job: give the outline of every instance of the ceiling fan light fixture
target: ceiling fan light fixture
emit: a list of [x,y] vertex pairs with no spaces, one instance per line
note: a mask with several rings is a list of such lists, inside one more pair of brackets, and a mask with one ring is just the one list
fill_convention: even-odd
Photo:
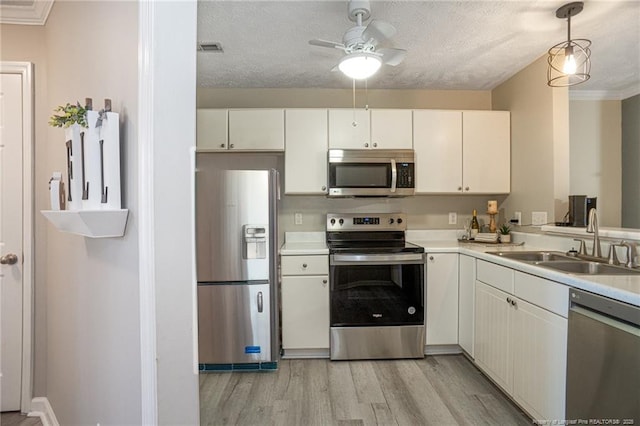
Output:
[[574,2],[563,5],[556,12],[556,17],[562,19],[567,19],[567,40],[557,44],[549,49],[548,54],[548,71],[547,73],[548,85],[552,87],[564,87],[576,85],[589,80],[591,63],[590,58],[591,53],[590,49],[591,41],[586,39],[571,39],[571,17],[576,15],[582,11],[583,7],[583,2]]
[[382,64],[381,58],[373,54],[363,52],[361,53],[353,53],[343,57],[338,65],[338,69],[349,78],[357,80],[367,79],[372,76],[378,71]]

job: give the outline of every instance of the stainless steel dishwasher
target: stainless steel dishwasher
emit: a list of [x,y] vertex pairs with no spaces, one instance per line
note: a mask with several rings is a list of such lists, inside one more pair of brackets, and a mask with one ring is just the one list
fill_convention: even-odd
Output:
[[571,420],[586,420],[619,421],[619,423],[597,423],[601,424],[640,424],[640,308],[635,306],[576,289],[571,289],[568,323],[566,406],[566,419]]

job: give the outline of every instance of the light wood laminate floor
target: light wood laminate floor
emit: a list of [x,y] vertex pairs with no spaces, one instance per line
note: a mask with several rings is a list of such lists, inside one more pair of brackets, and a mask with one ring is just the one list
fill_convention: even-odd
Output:
[[295,360],[281,360],[276,372],[247,372],[205,373],[200,375],[200,413],[202,425],[412,425],[532,425],[531,421],[462,355],[431,356],[418,360],[363,361]]
[[0,426],[42,426],[42,424],[39,417],[28,417],[24,415],[19,412],[4,412],[0,414]]

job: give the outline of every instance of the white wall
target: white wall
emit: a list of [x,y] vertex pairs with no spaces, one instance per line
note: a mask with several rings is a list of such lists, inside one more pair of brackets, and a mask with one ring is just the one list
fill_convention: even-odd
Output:
[[144,226],[153,225],[153,241],[152,254],[154,268],[157,356],[157,420],[159,425],[195,425],[199,423],[198,394],[199,388],[197,362],[195,251],[195,236],[194,227],[192,150],[195,146],[196,110],[196,37],[197,3],[192,1],[159,1],[139,7],[148,11],[152,26],[152,49],[150,53],[151,73],[142,84],[148,89],[151,97],[151,136],[145,143],[151,144],[153,174],[151,203],[152,217],[146,217]]
[[511,111],[511,192],[504,203],[506,214],[510,218],[515,211],[521,211],[523,224],[530,224],[532,211],[547,211],[549,221],[561,220],[568,208],[569,182],[569,173],[568,90],[564,88],[549,88],[546,81],[547,56],[543,56],[492,91],[492,104],[494,109]]
[[140,423],[140,344],[138,275],[136,118],[137,112],[137,6],[135,2],[71,2],[57,1],[44,27],[2,26],[2,59],[14,49],[11,60],[31,60],[35,62],[36,131],[35,152],[36,178],[36,210],[46,209],[48,196],[47,178],[53,170],[63,171],[66,166],[63,130],[46,127],[47,119],[56,105],[93,98],[95,107],[101,106],[104,98],[112,99],[114,111],[121,113],[122,199],[124,207],[131,209],[125,237],[97,240],[59,232],[36,213],[36,296],[34,396],[47,396],[60,423],[65,425],[82,424],[124,425]]
[[573,100],[570,103],[570,190],[572,194],[598,197],[597,204],[598,217],[600,226],[621,227],[622,172],[621,147],[621,102],[614,100],[597,101]]

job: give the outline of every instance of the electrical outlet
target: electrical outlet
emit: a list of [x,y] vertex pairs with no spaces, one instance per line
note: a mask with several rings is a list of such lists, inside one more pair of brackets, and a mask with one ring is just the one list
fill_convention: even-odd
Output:
[[294,221],[295,225],[302,225],[303,221],[302,213],[294,213]]
[[457,224],[457,213],[455,212],[449,212],[449,223],[450,225],[454,225]]
[[516,221],[516,225],[521,226],[522,224],[522,212],[517,211],[517,212],[514,213],[514,218]]
[[536,226],[545,225],[547,222],[547,212],[532,212],[532,225]]

